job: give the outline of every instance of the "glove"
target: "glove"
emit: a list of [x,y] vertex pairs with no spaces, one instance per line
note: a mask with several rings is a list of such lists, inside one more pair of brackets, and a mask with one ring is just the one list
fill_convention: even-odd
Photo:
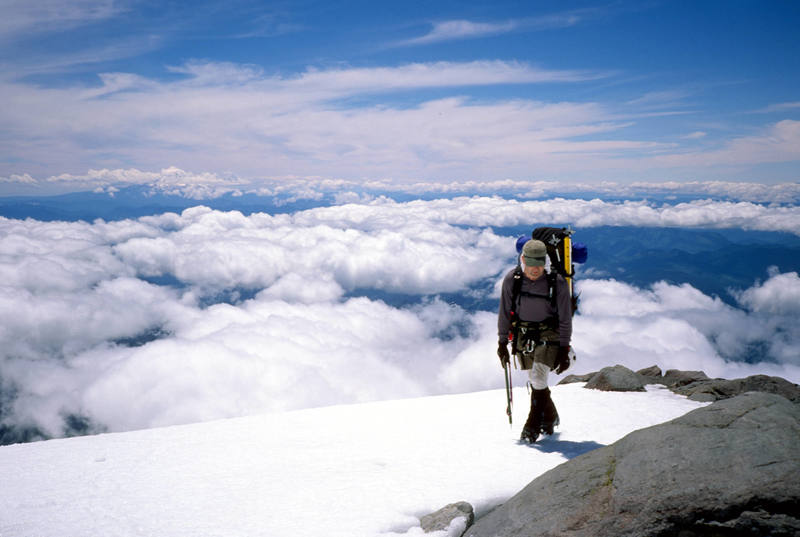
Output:
[[561,374],[569,368],[571,364],[570,355],[569,357],[570,350],[570,346],[559,346],[558,354],[556,361],[556,368],[555,370],[556,374]]
[[509,364],[510,358],[509,351],[508,353],[507,343],[500,341],[498,344],[497,354],[501,362],[501,366],[505,368]]

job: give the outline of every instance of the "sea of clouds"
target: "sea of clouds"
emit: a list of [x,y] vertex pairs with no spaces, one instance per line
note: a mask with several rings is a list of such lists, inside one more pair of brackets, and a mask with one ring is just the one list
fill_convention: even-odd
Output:
[[[402,202],[383,198],[286,214],[223,212],[200,206],[182,212],[111,222],[50,222],[0,219],[0,427],[35,430],[47,436],[106,430],[121,431],[316,406],[497,388],[504,382],[496,357],[496,311],[468,310],[439,296],[461,292],[485,299],[499,296],[499,282],[515,261],[514,239],[495,232],[493,227],[570,222],[577,228],[604,225],[679,226],[798,232],[800,221],[799,207],[704,201],[670,205],[592,200],[513,201],[491,196]],[[703,370],[709,375],[732,378],[761,373],[800,382],[800,277],[774,270],[750,288],[736,293],[737,308],[690,286],[657,283],[644,290],[616,280],[580,279],[581,311],[574,321],[574,346],[579,358],[570,372],[585,372],[620,363],[635,369],[655,364],[664,368]],[[416,296],[401,307],[380,299],[381,293]]]
[[625,199],[662,198],[677,200],[707,199],[793,205],[800,202],[800,183],[779,183],[773,184],[723,181],[643,182],[592,181],[587,183],[520,179],[438,182],[421,181],[404,183],[383,179],[359,181],[308,176],[286,176],[252,179],[229,173],[193,172],[173,166],[157,171],[145,171],[134,168],[122,169],[92,169],[84,174],[62,174],[40,178],[25,174],[0,175],[0,185],[8,194],[41,196],[46,193],[81,192],[91,191],[112,194],[133,186],[144,187],[149,194],[166,194],[195,200],[199,203],[228,195],[239,196],[253,193],[264,199],[271,199],[277,205],[304,200],[321,200],[327,196],[332,197],[340,204],[366,201],[385,196],[395,199],[399,196],[416,198],[499,195],[511,199],[542,199],[563,196],[583,198],[592,197]]

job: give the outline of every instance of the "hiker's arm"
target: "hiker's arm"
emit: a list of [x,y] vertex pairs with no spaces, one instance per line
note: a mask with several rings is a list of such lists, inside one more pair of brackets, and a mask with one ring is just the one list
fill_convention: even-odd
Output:
[[498,341],[507,342],[508,340],[508,334],[511,328],[510,319],[510,314],[512,307],[512,281],[507,274],[503,281],[501,291],[498,315]]

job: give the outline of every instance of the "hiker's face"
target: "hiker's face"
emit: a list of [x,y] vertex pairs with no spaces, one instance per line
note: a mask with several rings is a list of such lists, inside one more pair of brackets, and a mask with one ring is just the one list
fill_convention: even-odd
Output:
[[543,276],[545,270],[545,266],[530,266],[524,265],[524,273],[526,277],[532,280],[536,280]]

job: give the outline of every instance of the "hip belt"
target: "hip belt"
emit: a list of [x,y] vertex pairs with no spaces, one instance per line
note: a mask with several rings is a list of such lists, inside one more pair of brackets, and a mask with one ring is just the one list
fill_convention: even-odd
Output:
[[552,317],[541,321],[536,322],[526,321],[517,321],[514,327],[515,337],[513,339],[515,344],[513,350],[520,353],[532,353],[536,346],[542,345],[551,346],[559,346],[558,322],[557,318]]

